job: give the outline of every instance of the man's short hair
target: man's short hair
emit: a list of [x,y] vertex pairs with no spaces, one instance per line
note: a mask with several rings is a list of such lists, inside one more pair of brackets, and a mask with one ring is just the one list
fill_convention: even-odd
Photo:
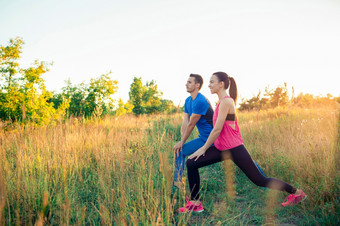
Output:
[[200,75],[196,74],[190,74],[190,77],[194,77],[195,79],[195,83],[199,83],[200,84],[199,89],[200,90],[203,84],[203,79]]

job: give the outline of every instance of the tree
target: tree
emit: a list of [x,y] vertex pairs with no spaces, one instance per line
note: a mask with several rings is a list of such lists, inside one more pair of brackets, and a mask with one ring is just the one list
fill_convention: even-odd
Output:
[[62,117],[65,112],[65,110],[68,106],[67,102],[60,103],[57,109],[53,108],[53,103],[48,101],[52,95],[52,93],[46,90],[45,82],[42,77],[49,69],[49,63],[36,61],[31,67],[25,69],[20,67],[18,60],[20,59],[22,51],[22,47],[24,43],[22,39],[16,38],[15,40],[11,39],[8,46],[0,46],[0,77],[2,82],[0,88],[0,117],[2,120],[23,121],[28,120],[40,125],[49,124]]
[[268,96],[270,99],[270,103],[273,108],[280,106],[285,106],[288,102],[289,99],[288,94],[287,85],[285,82],[283,87],[281,86],[278,87],[274,90],[270,90],[268,86],[265,90],[265,96]]
[[110,112],[114,106],[114,100],[112,97],[113,94],[117,92],[118,86],[118,81],[114,80],[113,80],[108,76],[112,73],[110,71],[108,74],[104,74],[99,77],[100,78],[95,79],[91,79],[89,87],[87,89],[88,94],[85,100],[87,105],[86,104],[88,115],[90,115],[94,112],[96,108],[101,108],[102,110],[102,114],[106,114]]
[[115,115],[120,116],[126,114],[131,113],[133,109],[133,106],[129,101],[127,102],[125,104],[121,98],[118,101],[118,106],[114,112]]
[[110,73],[101,75],[101,76],[95,79],[91,79],[90,84],[81,83],[77,86],[72,85],[70,80],[66,81],[66,86],[62,88],[62,94],[55,93],[51,101],[57,107],[60,102],[65,99],[69,101],[68,116],[82,116],[89,117],[93,115],[94,113],[98,116],[107,114],[113,110],[114,104],[114,100],[112,95],[115,94],[118,88],[118,82],[110,78]]
[[289,101],[287,89],[287,85],[285,82],[283,86],[279,86],[274,90],[270,90],[267,86],[265,90],[266,91],[265,96],[270,98],[265,98],[260,96],[260,92],[255,96],[250,99],[246,100],[242,100],[242,102],[240,105],[239,110],[256,110],[272,108],[286,106],[289,104],[290,106],[294,105],[295,106],[302,107],[319,106],[323,106],[333,104],[337,101],[339,102],[340,96],[336,98],[329,94],[326,95],[326,97],[313,96],[312,94],[304,94],[300,93],[296,98],[295,95],[295,91],[292,87],[292,97]]
[[144,112],[148,114],[157,112],[161,112],[161,105],[162,107],[161,97],[163,93],[160,91],[159,91],[156,83],[153,79],[151,82],[148,82],[146,83],[143,95],[143,102]]
[[18,61],[22,52],[23,39],[17,38],[15,39],[10,39],[8,46],[0,46],[0,79],[1,83],[0,88],[0,99],[1,103],[0,108],[0,116],[2,120],[10,119],[14,121],[15,118],[18,118],[22,111],[22,106],[24,98],[23,93],[20,93],[19,81],[20,77],[17,75],[20,70]]
[[239,111],[240,110],[248,110],[246,111],[254,110],[258,110],[263,109],[268,107],[269,100],[270,99],[261,97],[261,91],[259,91],[257,95],[252,97],[251,99],[245,100],[243,98],[242,103],[240,103]]
[[289,101],[287,88],[287,84],[285,83],[284,82],[284,86],[280,86],[278,87],[274,90],[269,89],[269,87],[265,87],[265,95],[263,95],[267,97],[261,97],[261,91],[255,96],[250,99],[246,100],[242,100],[240,104],[239,110],[257,110],[270,108],[274,108],[280,106],[286,106]]
[[162,99],[161,102],[162,103],[160,109],[161,112],[173,113],[178,112],[182,112],[184,111],[179,108],[181,107],[176,107],[173,102],[172,100]]
[[162,92],[158,90],[158,87],[155,81],[148,82],[144,85],[143,86],[141,77],[137,78],[135,76],[133,82],[130,87],[129,98],[130,102],[134,105],[132,112],[137,115],[144,114],[150,114],[158,112],[162,112],[166,109],[163,107],[168,106],[169,102],[166,103],[162,101],[161,97],[163,93]]
[[62,101],[66,100],[69,102],[69,106],[67,110],[68,117],[69,116],[80,116],[85,115],[85,99],[86,87],[84,83],[82,83],[77,86],[72,85],[70,79],[66,81],[66,86],[62,88],[62,92],[60,93],[55,93],[51,99],[49,100],[54,103],[54,107],[57,108]]
[[312,106],[315,101],[315,97],[311,94],[304,94],[300,93],[297,97],[293,98],[293,100],[292,100],[294,104],[295,105],[301,107],[308,107]]
[[143,102],[144,102],[143,97],[145,91],[145,87],[143,86],[141,77],[137,78],[138,77],[134,77],[133,82],[130,87],[129,98],[129,99],[133,106],[132,112],[137,115],[143,114],[144,113]]
[[24,43],[22,39],[17,37],[16,39],[10,39],[9,44],[8,46],[0,46],[0,75],[1,73],[0,81],[6,80],[5,81],[4,85],[1,85],[1,89],[6,90],[7,90],[11,87],[16,86],[19,79],[20,78],[15,78],[15,76],[20,70],[18,60],[20,59],[22,51],[22,47]]

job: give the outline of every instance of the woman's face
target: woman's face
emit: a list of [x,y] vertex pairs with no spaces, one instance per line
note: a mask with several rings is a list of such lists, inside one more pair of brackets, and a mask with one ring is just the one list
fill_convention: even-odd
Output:
[[218,79],[216,75],[212,75],[210,79],[209,86],[207,87],[209,87],[212,94],[214,94],[218,92],[221,88],[223,84],[223,83],[218,81]]

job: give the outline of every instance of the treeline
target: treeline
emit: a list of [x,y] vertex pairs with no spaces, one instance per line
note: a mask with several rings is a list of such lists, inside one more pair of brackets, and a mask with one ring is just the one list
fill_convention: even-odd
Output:
[[[69,117],[100,117],[106,115],[114,115],[118,116],[131,113],[137,115],[143,114],[164,113],[171,113],[181,111],[180,106],[175,106],[171,100],[162,99],[163,93],[159,90],[155,81],[153,80],[144,84],[141,77],[134,77],[129,92],[129,99],[126,103],[121,99],[112,98],[118,89],[118,82],[110,78],[110,73],[104,74],[96,78],[91,79],[89,84],[82,83],[74,86],[69,79],[64,87],[62,88],[60,93],[52,92],[46,89],[45,82],[42,76],[48,71],[51,64],[41,61],[35,61],[31,67],[25,68],[20,67],[18,62],[21,56],[24,41],[20,38],[10,40],[7,46],[0,46],[0,120],[14,122],[31,122],[40,125],[52,124],[62,119]],[[340,97],[334,98],[330,95],[326,97],[318,97],[308,94],[301,94],[295,97],[293,87],[291,98],[288,94],[287,84],[285,84],[272,90],[267,87],[263,95],[261,95],[261,91],[255,96],[249,99],[243,99],[239,106],[239,110],[256,110],[287,106],[291,105],[303,107],[308,107],[323,104],[328,104],[335,101],[340,102]]]
[[293,87],[292,86],[291,97],[289,97],[287,85],[285,82],[283,86],[279,86],[273,90],[266,86],[263,96],[260,90],[257,95],[249,99],[243,99],[239,106],[238,110],[242,111],[261,110],[272,108],[281,107],[294,106],[303,107],[307,107],[327,105],[336,102],[340,103],[340,97],[334,97],[329,94],[325,97],[316,96],[309,94],[303,94],[301,93],[297,96],[295,96]]
[[26,122],[30,121],[39,125],[44,125],[54,123],[66,117],[84,117],[86,118],[94,116],[98,117],[106,115],[120,115],[131,113],[138,115],[165,112],[169,113],[178,111],[178,109],[171,100],[162,99],[162,92],[159,90],[155,81],[147,82],[143,85],[141,77],[135,77],[131,85],[129,95],[129,99],[126,103],[121,99],[116,100],[112,97],[118,91],[118,81],[110,79],[110,73],[104,74],[91,80],[89,84],[82,83],[78,85],[73,85],[69,79],[59,93],[53,92],[46,90],[45,81],[42,77],[49,69],[51,64],[41,61],[35,61],[32,67],[26,68],[20,67],[19,60],[21,56],[24,43],[21,38],[15,38],[10,40],[7,46],[0,46],[0,120],[15,122]]

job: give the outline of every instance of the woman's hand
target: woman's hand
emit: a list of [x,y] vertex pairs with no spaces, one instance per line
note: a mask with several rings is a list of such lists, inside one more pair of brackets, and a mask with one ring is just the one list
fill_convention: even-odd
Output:
[[202,147],[200,148],[199,149],[187,158],[192,159],[194,159],[195,162],[199,157],[203,155],[204,157],[206,150],[206,149]]

